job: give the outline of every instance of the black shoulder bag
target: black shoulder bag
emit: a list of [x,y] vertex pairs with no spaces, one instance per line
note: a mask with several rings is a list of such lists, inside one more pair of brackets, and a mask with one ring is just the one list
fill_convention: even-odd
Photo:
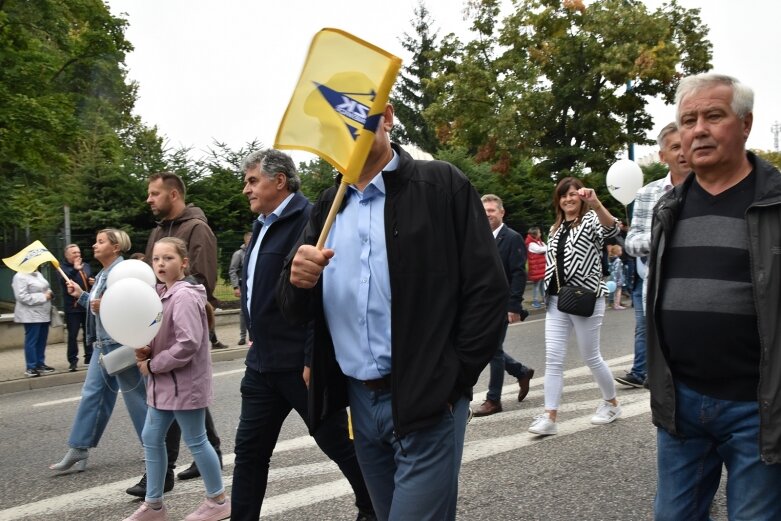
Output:
[[571,285],[562,286],[559,277],[558,267],[556,261],[556,256],[554,256],[554,269],[558,287],[559,285],[557,306],[558,310],[564,313],[580,316],[589,317],[593,314],[596,301],[596,292],[583,287]]

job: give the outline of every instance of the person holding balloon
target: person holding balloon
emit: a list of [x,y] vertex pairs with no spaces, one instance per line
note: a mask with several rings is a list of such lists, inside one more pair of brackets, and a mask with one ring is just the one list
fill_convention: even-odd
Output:
[[[581,356],[591,371],[601,392],[603,400],[592,417],[590,423],[600,425],[609,423],[620,417],[622,411],[616,398],[616,390],[612,375],[600,352],[600,331],[605,310],[606,285],[602,280],[601,255],[604,239],[619,234],[618,222],[599,200],[594,190],[585,187],[581,181],[573,177],[566,177],[559,182],[553,194],[554,211],[556,218],[549,235],[546,256],[545,286],[548,297],[545,326],[546,366],[544,381],[545,411],[535,417],[528,431],[538,435],[557,435],[557,414],[563,389],[563,366],[570,334],[574,330]],[[559,289],[565,286],[577,286],[596,293],[596,302],[591,316],[577,316],[558,309]]]
[[117,229],[108,228],[98,231],[93,247],[94,257],[104,268],[96,275],[95,284],[88,293],[71,280],[67,284],[67,291],[87,313],[86,328],[87,342],[92,345],[95,356],[91,357],[83,387],[79,404],[68,441],[70,448],[61,461],[50,466],[50,470],[65,471],[76,465],[79,471],[85,470],[89,449],[97,446],[110,418],[120,389],[133,425],[140,440],[146,414],[146,391],[144,382],[138,369],[134,367],[110,376],[100,364],[100,357],[122,347],[105,329],[100,312],[102,298],[107,288],[109,275],[123,260],[122,254],[130,249],[131,243],[127,233]]
[[168,237],[157,241],[153,246],[152,265],[156,276],[162,283],[158,287],[163,306],[161,328],[149,345],[136,349],[137,367],[147,377],[147,413],[142,435],[147,469],[147,481],[145,501],[126,521],[150,521],[167,519],[166,509],[163,503],[164,481],[168,466],[165,439],[169,427],[175,419],[203,477],[206,490],[206,499],[195,511],[186,517],[186,521],[215,521],[231,517],[230,501],[225,493],[218,456],[207,437],[205,423],[206,407],[213,401],[212,374],[206,288],[201,284],[189,282],[185,277],[189,262],[186,245],[180,238]]

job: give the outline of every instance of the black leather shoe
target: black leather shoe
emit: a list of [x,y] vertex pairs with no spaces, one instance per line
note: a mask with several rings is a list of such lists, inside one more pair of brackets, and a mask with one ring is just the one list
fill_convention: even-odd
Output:
[[530,381],[533,377],[536,370],[529,368],[524,376],[518,379],[519,389],[518,401],[521,402],[525,399],[529,391]]
[[238,342],[237,341],[237,345],[245,345],[246,343],[246,339],[244,338],[240,338]]
[[[137,484],[127,489],[126,488],[126,493],[136,497],[145,498],[146,494],[147,477],[146,472]],[[172,469],[168,469],[166,473],[164,484],[164,492],[170,492],[174,487],[174,474]]]
[[183,480],[187,480],[197,478],[201,476],[201,475],[196,463],[193,461],[189,467],[185,470],[177,474],[178,479]]
[[374,512],[372,511],[363,510],[359,510],[358,517],[357,515],[356,521],[377,521],[377,518]]

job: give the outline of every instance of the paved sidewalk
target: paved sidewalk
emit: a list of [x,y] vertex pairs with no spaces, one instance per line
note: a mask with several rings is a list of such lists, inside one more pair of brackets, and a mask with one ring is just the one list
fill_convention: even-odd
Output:
[[[83,353],[80,348],[79,368],[75,373],[68,372],[67,349],[66,343],[47,344],[46,353],[46,364],[55,368],[56,372],[33,378],[24,377],[25,363],[23,347],[0,349],[0,394],[3,394],[68,384],[83,382],[86,374],[86,368],[83,364]],[[219,340],[229,348],[225,349],[212,350],[212,361],[220,361],[242,359],[246,356],[247,346],[237,346],[239,334],[239,327],[237,323],[216,326],[216,332]]]

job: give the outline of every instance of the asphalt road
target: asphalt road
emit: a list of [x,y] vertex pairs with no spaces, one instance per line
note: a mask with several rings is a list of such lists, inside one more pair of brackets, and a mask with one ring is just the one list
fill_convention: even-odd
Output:
[[[526,432],[533,416],[542,410],[542,375],[544,371],[544,314],[509,328],[505,349],[515,357],[538,370],[529,395],[522,404],[517,402],[517,384],[509,378],[505,382],[502,414],[474,419],[468,428],[459,492],[459,520],[650,520],[655,484],[655,428],[651,425],[647,391],[617,386],[625,416],[608,426],[591,426],[589,420],[599,402],[600,395],[573,342],[568,355],[563,404],[559,414],[559,435],[541,439]],[[0,396],[0,455],[3,470],[0,476],[0,520],[121,520],[137,509],[137,501],[123,492],[143,474],[143,453],[123,405],[118,404],[99,448],[92,450],[86,472],[56,474],[46,466],[59,460],[67,449],[67,437],[78,402],[80,385],[69,385]],[[294,414],[286,421],[275,453],[262,518],[270,520],[351,520],[356,517],[351,490],[337,469],[313,443],[300,419]],[[238,388],[243,371],[242,361],[215,363],[216,401],[212,409],[225,452],[225,483],[230,488],[233,465],[233,439],[240,408]],[[634,320],[631,308],[624,311],[608,311],[602,331],[602,354],[616,374],[631,366]],[[200,479],[178,483],[165,499],[172,519],[183,519],[202,500],[202,483]],[[486,369],[477,383],[474,406],[484,398],[489,373]],[[727,519],[722,489],[714,506],[714,520]],[[190,454],[183,448],[179,463],[180,468],[190,464]]]

